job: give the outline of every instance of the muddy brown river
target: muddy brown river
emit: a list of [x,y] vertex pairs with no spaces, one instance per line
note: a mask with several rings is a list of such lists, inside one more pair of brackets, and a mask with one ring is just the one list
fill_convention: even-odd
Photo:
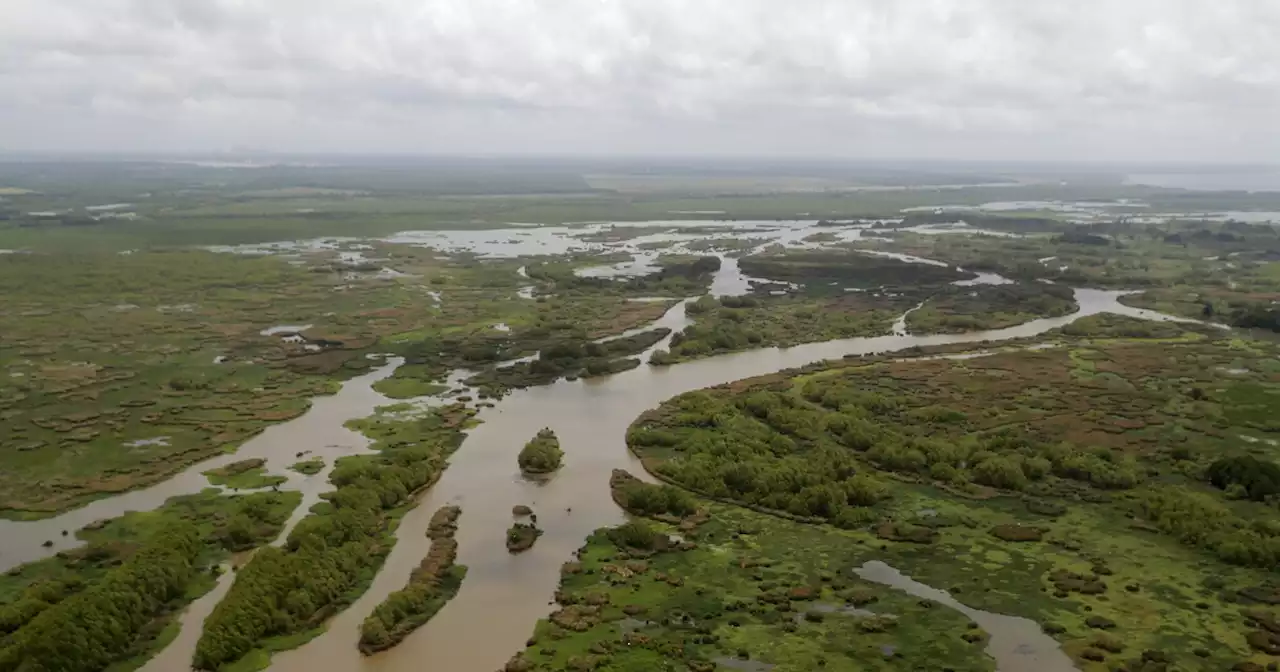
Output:
[[[622,467],[642,476],[644,470],[625,448],[625,431],[640,413],[684,392],[843,356],[898,351],[917,346],[1005,340],[1036,335],[1089,315],[1105,312],[1157,320],[1178,319],[1117,303],[1120,292],[1077,289],[1078,312],[1068,316],[1037,320],[1011,328],[966,334],[915,336],[903,333],[735,353],[662,368],[646,366],[601,379],[557,383],[515,392],[478,415],[482,423],[469,432],[441,479],[404,518],[397,533],[398,541],[366,594],[330,622],[327,632],[296,650],[276,655],[269,669],[278,672],[418,671],[427,667],[452,672],[493,672],[523,647],[537,620],[549,614],[561,567],[594,529],[623,522],[623,513],[611,502],[608,483],[611,470]],[[386,400],[369,386],[392,371],[394,362],[346,383],[336,396],[317,398],[308,414],[272,427],[245,444],[235,456],[217,457],[159,485],[98,502],[51,519],[29,522],[0,521],[4,550],[0,566],[7,567],[48,554],[39,544],[49,538],[61,547],[75,544],[59,536],[62,529],[75,530],[94,520],[157,507],[169,496],[197,491],[206,485],[200,471],[234,459],[265,457],[271,470],[283,474],[298,450],[310,449],[332,465],[333,458],[366,450],[369,440],[341,426],[347,420],[366,416]],[[461,505],[458,561],[470,568],[459,593],[432,620],[391,650],[366,658],[356,648],[359,624],[388,593],[401,589],[430,546],[425,534],[431,514],[445,503]],[[548,480],[528,481],[517,470],[516,455],[525,442],[543,426],[555,430],[565,453],[564,467]],[[184,615],[180,637],[145,669],[166,672],[190,658],[200,625],[230,583],[224,578],[217,589],[191,606]],[[545,533],[531,551],[512,556],[503,547],[515,504],[532,506]],[[306,495],[298,516],[327,485],[327,471],[309,478],[291,474],[290,485]],[[739,293],[746,287],[734,263],[726,263],[713,286],[713,294]],[[654,324],[678,330],[688,323],[679,303]]]
[[[559,383],[516,392],[479,416],[483,423],[471,431],[438,484],[401,523],[398,542],[370,589],[359,601],[333,619],[326,634],[295,650],[277,655],[270,669],[277,672],[311,672],[321,670],[417,671],[427,665],[452,672],[492,672],[523,647],[537,620],[549,614],[561,567],[594,529],[623,522],[623,514],[610,499],[608,476],[616,467],[644,473],[625,447],[625,431],[639,414],[680,393],[844,355],[894,351],[913,347],[988,340],[995,341],[1032,336],[1090,314],[1112,312],[1159,320],[1162,316],[1117,304],[1117,292],[1076,290],[1081,310],[1070,316],[1035,321],[1006,329],[960,335],[894,336],[840,340],[783,349],[771,348],[690,362],[666,368],[642,367],[604,379]],[[469,568],[460,592],[430,622],[392,649],[366,659],[356,649],[359,624],[388,593],[401,588],[430,546],[425,534],[429,517],[439,506],[452,503],[461,505],[458,561]],[[566,464],[551,480],[532,482],[520,477],[515,458],[525,441],[541,427],[551,427],[560,437]],[[545,532],[533,550],[513,557],[504,551],[503,540],[514,504],[532,505]]]

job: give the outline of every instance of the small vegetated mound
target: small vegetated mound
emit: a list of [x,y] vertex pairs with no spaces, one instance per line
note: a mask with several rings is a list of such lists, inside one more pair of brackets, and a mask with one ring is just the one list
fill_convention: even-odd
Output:
[[[390,549],[391,532],[400,521],[399,511],[413,500],[413,494],[435,482],[462,439],[461,429],[470,415],[455,405],[431,409],[426,415],[409,420],[376,418],[351,424],[379,438],[377,454],[345,457],[337,461],[328,479],[336,487],[294,528],[284,546],[263,548],[237,573],[234,583],[206,620],[193,657],[193,667],[202,670],[217,670],[242,659],[272,638],[297,634],[316,628],[362,593],[368,584],[362,580],[376,572]],[[403,613],[416,613],[416,607]]]
[[301,461],[291,465],[290,469],[304,475],[315,475],[324,469],[325,463],[323,459],[319,458],[315,458],[307,460]]
[[1029,512],[1056,518],[1065,514],[1069,508],[1066,505],[1056,501],[1033,497],[1029,497],[1024,500],[1026,508]]
[[537,433],[535,437],[528,442],[518,455],[518,463],[522,471],[532,474],[544,474],[553,472],[561,467],[563,455],[558,439],[554,431],[548,428],[544,428]]
[[104,669],[138,651],[133,650],[147,635],[148,626],[167,611],[172,601],[181,599],[195,576],[196,565],[203,546],[197,526],[190,522],[179,522],[159,530],[138,552],[89,587],[38,611],[15,632],[4,639],[0,654],[0,670],[57,670],[61,672],[88,672]]
[[611,529],[607,533],[608,538],[619,548],[634,553],[644,554],[664,550],[670,546],[670,538],[666,535],[659,532],[649,525],[639,521],[630,521],[622,525]]
[[508,530],[506,537],[506,546],[509,552],[514,554],[523,552],[532,548],[537,539],[544,532],[534,523],[527,523],[515,522]]
[[1264,584],[1248,586],[1239,590],[1238,593],[1242,598],[1251,602],[1269,605],[1280,605],[1280,585],[1269,583]]
[[433,541],[427,555],[413,572],[405,588],[389,595],[362,624],[359,650],[367,655],[395,646],[417,628],[429,621],[458,591],[466,573],[466,566],[455,564],[458,543],[453,539],[461,509],[456,506],[444,506],[434,514],[429,524],[428,535]]
[[236,489],[255,489],[276,486],[288,480],[282,476],[266,474],[264,468],[266,461],[260,458],[252,458],[231,463],[219,468],[213,469],[203,472],[211,484]]
[[926,544],[934,543],[938,533],[933,528],[896,521],[885,521],[876,527],[876,535],[880,538],[893,541]]
[[992,528],[990,531],[992,535],[1004,541],[1017,542],[1040,541],[1043,537],[1046,530],[1043,528],[1013,524],[1003,524]]
[[1078,593],[1088,595],[1095,595],[1105,593],[1107,589],[1106,584],[1098,573],[1082,574],[1059,568],[1049,574],[1049,580],[1053,585],[1059,596],[1065,596],[1070,593]]
[[435,512],[429,522],[427,536],[433,540],[452,539],[457,529],[457,520],[461,512],[461,507],[454,505],[443,507]]
[[1099,615],[1092,615],[1085,619],[1085,624],[1090,628],[1101,630],[1110,630],[1115,628],[1117,624],[1109,618]]
[[1206,471],[1206,476],[1213,485],[1238,499],[1248,498],[1257,501],[1265,501],[1268,497],[1280,493],[1280,464],[1250,456],[1233,456],[1219,459],[1212,463]]
[[211,479],[216,478],[225,479],[233,476],[264,467],[267,460],[260,458],[251,458],[230,463],[221,467],[202,472]]
[[698,509],[696,501],[690,494],[676,487],[664,484],[651,484],[641,481],[625,470],[614,469],[610,479],[612,499],[622,508],[632,514],[662,519],[675,522],[697,513]]
[[1246,641],[1252,649],[1271,655],[1276,656],[1280,655],[1280,634],[1264,630],[1257,630],[1246,635]]

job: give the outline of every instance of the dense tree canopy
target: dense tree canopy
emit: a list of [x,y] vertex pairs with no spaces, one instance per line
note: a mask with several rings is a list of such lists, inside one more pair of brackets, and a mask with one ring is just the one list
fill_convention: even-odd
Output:
[[1251,500],[1264,501],[1269,497],[1280,493],[1280,466],[1274,462],[1263,460],[1250,456],[1223,457],[1211,464],[1207,471],[1206,475],[1212,484],[1221,489],[1228,490],[1234,486],[1239,487]]
[[125,656],[149,623],[165,612],[168,604],[183,595],[196,571],[196,563],[204,544],[194,523],[182,522],[168,526],[157,533],[134,555],[88,588],[38,611],[27,623],[6,639],[0,652],[0,670],[7,672],[88,672],[101,670]]
[[[641,417],[629,430],[628,443],[661,478],[703,495],[806,520],[827,522],[843,527],[862,527],[887,515],[880,503],[892,496],[886,478],[933,485],[974,496],[1017,495],[1041,502],[1059,499],[1109,503],[1152,523],[1163,532],[1232,564],[1280,567],[1280,524],[1272,510],[1239,511],[1203,485],[1206,480],[1234,500],[1274,501],[1280,490],[1280,465],[1246,455],[1197,464],[1193,441],[1153,454],[1151,432],[1139,433],[1139,428],[1163,428],[1179,417],[1183,426],[1220,416],[1205,392],[1190,396],[1176,377],[1164,373],[1172,358],[1158,358],[1162,378],[1143,381],[1147,388],[1097,408],[1098,382],[1053,367],[1082,365],[1064,354],[1021,353],[985,366],[987,381],[1003,381],[1022,368],[1040,384],[1053,386],[1053,394],[1028,396],[1026,382],[990,382],[984,403],[954,390],[954,383],[977,389],[970,363],[901,364],[889,378],[883,365],[832,364],[834,370],[765,378],[750,384],[683,394]],[[669,509],[667,493],[632,484],[622,489],[624,506],[647,516]],[[1230,412],[1255,414],[1262,423],[1274,418],[1272,396],[1263,394],[1247,412],[1238,400]],[[1194,376],[1207,360],[1203,353],[1186,357]],[[1073,436],[1107,437],[1107,443],[1075,443]],[[1048,412],[1030,406],[1043,403]]]
[[206,620],[192,663],[199,670],[215,670],[244,656],[269,637],[294,633],[316,627],[358,594],[363,581],[370,578],[389,550],[386,533],[395,520],[393,510],[406,504],[414,492],[432,482],[444,465],[444,458],[456,448],[462,437],[455,426],[440,419],[449,409],[438,409],[439,415],[428,416],[411,429],[410,438],[389,444],[379,455],[339,459],[329,479],[337,489],[325,495],[327,501],[295,527],[284,546],[263,548],[238,574],[230,591]]

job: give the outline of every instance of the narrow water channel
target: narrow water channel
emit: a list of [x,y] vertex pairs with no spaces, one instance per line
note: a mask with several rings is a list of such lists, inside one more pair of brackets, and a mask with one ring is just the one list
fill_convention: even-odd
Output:
[[993,613],[970,607],[957,600],[949,592],[918,582],[882,561],[870,561],[853,571],[861,578],[895,588],[911,595],[938,603],[962,613],[980,626],[990,636],[985,652],[997,661],[997,672],[1079,672],[1073,662],[1061,649],[1057,641],[1043,632],[1037,623],[1029,619]]
[[[0,571],[83,544],[73,535],[76,531],[95,521],[117,517],[131,511],[148,511],[157,508],[171,497],[196,493],[211,486],[203,472],[236,461],[254,458],[266,459],[265,468],[272,473],[287,476],[290,480],[282,488],[301,492],[304,498],[289,522],[289,529],[318,498],[319,494],[332,488],[328,481],[328,474],[337,458],[367,451],[370,440],[342,425],[348,420],[372,414],[375,407],[390,402],[370,387],[373,383],[390,375],[404,360],[390,357],[387,362],[369,372],[345,382],[337,394],[313,398],[310,410],[297,418],[270,426],[243,444],[236,453],[217,456],[190,466],[169,479],[151,486],[96,501],[54,517],[35,521],[0,520],[0,540],[4,541],[0,555]],[[325,471],[308,476],[287,469],[300,459],[324,458]],[[302,458],[297,457],[297,452],[311,451]],[[52,547],[41,545],[52,540]]]
[[[915,347],[1030,337],[1103,311],[1159,321],[1178,319],[1117,303],[1122,292],[1079,289],[1074,292],[1080,310],[1069,316],[1037,320],[1010,328],[964,334],[924,335],[891,334],[729,354],[665,367],[641,367],[605,378],[569,381],[517,391],[477,416],[483,422],[469,433],[440,480],[402,520],[396,545],[365,595],[331,621],[327,632],[300,648],[277,655],[269,669],[279,672],[417,671],[426,666],[451,672],[492,672],[523,647],[537,619],[550,613],[561,566],[594,529],[623,522],[623,514],[612,502],[607,484],[612,470],[620,467],[642,476],[644,470],[625,448],[625,431],[639,414],[681,393],[847,355],[893,352]],[[67,546],[59,533],[132,510],[152,510],[170,496],[198,491],[207,484],[200,472],[238,459],[265,457],[270,470],[284,474],[298,450],[310,448],[331,466],[334,458],[367,450],[368,439],[341,426],[345,420],[367,416],[387,400],[369,386],[391,373],[400,362],[395,361],[346,383],[336,396],[317,398],[306,415],[272,427],[245,444],[237,454],[203,462],[156,486],[100,501],[52,519],[30,522],[0,521],[0,534],[6,549],[0,567],[10,567]],[[400,589],[428,550],[427,525],[433,512],[447,503],[462,506],[458,562],[470,568],[460,591],[433,620],[392,649],[365,659],[356,648],[359,624],[388,593]],[[556,430],[565,454],[565,466],[549,479],[532,482],[520,476],[515,457],[525,442],[543,426]],[[503,546],[514,504],[531,505],[545,533],[532,550],[514,557]],[[185,612],[178,642],[160,655],[167,665],[186,659],[203,620],[220,596],[216,589]],[[749,288],[734,259],[726,259],[711,288],[714,295],[741,294]],[[305,493],[304,507],[327,488],[327,471],[296,484]],[[681,302],[652,325],[680,329],[688,323]],[[47,538],[63,545],[47,550],[39,546]]]
[[[560,566],[595,528],[622,523],[624,514],[611,502],[608,486],[610,471],[620,467],[639,474],[643,469],[625,448],[625,430],[641,412],[684,392],[846,355],[896,351],[918,346],[1012,339],[1036,335],[1089,315],[1106,312],[1156,319],[1172,318],[1123,306],[1115,300],[1122,292],[1076,289],[1080,310],[1072,315],[1034,321],[1010,328],[967,334],[857,338],[731,354],[662,368],[645,366],[603,379],[559,383],[515,392],[479,416],[483,423],[471,431],[440,481],[401,523],[398,542],[366,595],[332,621],[327,633],[296,650],[277,655],[270,669],[277,672],[312,672],[316,670],[393,672],[419,670],[425,665],[454,672],[492,672],[523,647],[536,621],[551,612]],[[430,546],[424,532],[432,512],[450,502],[462,506],[458,561],[470,569],[459,593],[435,618],[393,649],[365,659],[356,649],[359,624],[388,593],[401,588]],[[565,467],[548,481],[532,482],[520,477],[515,457],[524,443],[542,426],[556,430],[565,453]],[[504,549],[504,536],[515,504],[532,505],[546,534],[531,551],[512,557]],[[661,322],[676,322],[676,316],[669,313]]]

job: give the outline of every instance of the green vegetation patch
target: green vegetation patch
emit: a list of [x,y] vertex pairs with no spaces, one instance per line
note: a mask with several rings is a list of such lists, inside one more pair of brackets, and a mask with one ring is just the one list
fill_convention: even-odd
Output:
[[442,394],[449,389],[447,385],[409,377],[393,376],[379,381],[373,384],[373,389],[391,399],[407,399],[428,396],[434,396]]
[[258,489],[280,485],[287,481],[287,477],[276,475],[268,475],[264,468],[265,460],[258,458],[252,458],[231,463],[218,468],[203,472],[211,484],[230,488],[234,490],[247,489]]
[[889,332],[894,320],[919,300],[897,292],[871,294],[853,293],[836,296],[824,291],[818,295],[788,296],[752,295],[717,299],[707,296],[685,305],[685,312],[696,321],[672,338],[669,351],[657,350],[649,363],[660,366],[717,354],[771,346],[789,346],[802,343],[844,338],[881,335]]
[[413,571],[406,587],[387,596],[362,623],[359,650],[366,655],[395,646],[417,628],[429,621],[459,590],[466,573],[466,566],[456,565],[457,544],[453,537],[461,510],[456,506],[444,506],[434,514],[429,524],[428,536],[432,539],[431,547],[427,555]]
[[319,457],[301,461],[290,466],[291,470],[304,475],[314,475],[322,471],[325,467],[325,463],[323,459]]
[[693,528],[680,528],[681,542],[673,542],[666,526],[634,522],[613,530],[598,530],[562,572],[557,611],[538,624],[526,650],[508,663],[507,670],[615,669],[620,670],[687,669],[809,670],[934,669],[941,660],[951,670],[993,670],[993,662],[983,654],[983,639],[965,640],[973,630],[965,616],[857,578],[852,571],[864,557],[874,557],[864,538],[831,529],[805,526],[716,504],[713,515]]
[[1065,286],[1036,283],[1020,284],[959,286],[951,286],[931,297],[919,309],[911,311],[906,320],[907,329],[914,333],[954,333],[1005,328],[1040,318],[1055,317],[1070,314],[1077,309],[1073,290]]
[[735,509],[740,516],[772,521],[770,531],[755,537],[749,524],[737,532],[766,550],[784,527],[848,536],[887,563],[973,607],[1034,619],[1057,638],[1084,671],[1137,663],[1148,650],[1181,667],[1224,669],[1245,660],[1267,664],[1268,639],[1237,616],[1242,606],[1280,603],[1274,592],[1280,537],[1273,477],[1280,451],[1267,435],[1280,408],[1279,379],[1263,370],[1280,352],[1272,342],[1206,338],[1160,325],[1148,339],[1132,337],[1132,325],[1122,319],[1100,318],[1084,323],[1062,348],[1001,352],[971,359],[917,359],[837,362],[681,395],[636,420],[627,442],[653,474],[709,499],[740,504],[768,516]]
[[366,589],[395,540],[394,531],[403,513],[415,504],[415,493],[433,484],[462,440],[462,430],[474,412],[456,404],[409,416],[397,407],[384,408],[375,416],[351,424],[374,439],[377,454],[341,458],[329,476],[336,489],[322,496],[326,499],[296,526],[284,546],[263,548],[239,572],[229,592],[207,619],[192,663],[197,669],[216,670],[243,658],[260,660],[267,652],[280,649],[283,641],[296,646],[333,614],[350,604]]
[[518,455],[518,463],[521,470],[531,474],[544,474],[553,472],[560,468],[563,456],[556,433],[547,427],[537,433],[534,438],[527,442]]
[[[60,670],[134,669],[164,647],[177,633],[176,617],[186,605],[213,587],[218,565],[231,553],[245,551],[274,539],[300,500],[299,493],[260,493],[227,497],[212,489],[199,494],[172,498],[155,511],[131,513],[94,524],[77,533],[87,545],[9,570],[0,580],[0,669],[26,670],[22,661],[41,660]],[[67,646],[68,628],[75,629],[75,646]]]

